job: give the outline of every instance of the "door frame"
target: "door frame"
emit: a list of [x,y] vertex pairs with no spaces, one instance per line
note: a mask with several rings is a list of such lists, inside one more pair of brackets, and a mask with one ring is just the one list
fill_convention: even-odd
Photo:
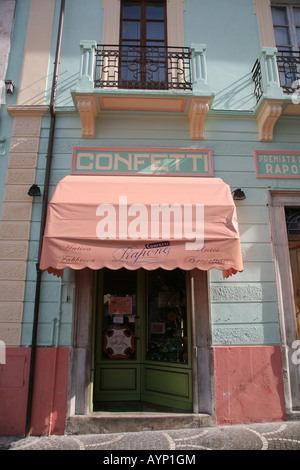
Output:
[[[68,395],[67,417],[78,415],[88,415],[92,411],[93,360],[94,305],[95,299],[95,272],[87,268],[75,272],[73,316],[69,366]],[[194,268],[190,273],[191,320],[192,340],[191,350],[192,358],[193,413],[199,413],[208,414],[215,418],[213,349],[212,342],[210,308],[208,273]]]
[[267,194],[273,255],[277,297],[278,313],[283,369],[283,377],[285,400],[286,412],[291,414],[295,411],[300,410],[300,367],[293,359],[295,351],[294,343],[298,339],[294,301],[293,284],[289,251],[289,245],[285,217],[285,207],[300,207],[300,191],[292,190],[268,189]]
[[[140,4],[140,18],[134,20],[140,22],[139,34],[139,38],[134,39],[123,37],[123,23],[125,19],[123,15],[124,11],[124,2],[127,0],[121,0],[120,5],[120,36],[119,43],[120,47],[119,70],[119,80],[118,78],[119,87],[124,88],[145,89],[154,87],[151,86],[152,80],[148,84],[147,77],[147,69],[149,49],[152,47],[161,47],[165,52],[165,56],[163,59],[160,57],[152,62],[159,69],[161,64],[164,63],[164,79],[156,81],[161,85],[157,88],[160,89],[162,85],[168,83],[167,48],[168,44],[167,27],[167,0],[156,0],[162,5],[164,12],[164,20],[157,20],[158,22],[163,24],[164,36],[164,40],[155,39],[147,41],[147,31],[146,33],[147,20],[156,22],[156,20],[149,20],[147,17],[147,0],[135,0],[137,4]],[[127,70],[129,70],[129,66],[133,67],[138,64],[138,70],[135,70],[140,77],[140,79],[133,80],[127,79],[122,80],[122,70],[124,65],[124,68],[128,64]],[[125,51],[123,60],[123,50],[127,51],[127,48],[131,48],[131,55],[134,51],[133,61],[131,63]],[[147,46],[148,41],[162,42],[162,46]],[[138,45],[134,44],[127,44],[131,41],[140,43]],[[133,17],[126,20],[129,21],[133,21]]]
[[[140,290],[141,278],[138,271],[130,271],[136,274],[136,295],[137,299],[136,314],[139,320],[135,322],[135,349],[134,353],[135,357],[128,360],[118,359],[112,360],[102,357],[103,337],[103,313],[104,308],[103,301],[105,277],[105,269],[101,269],[95,273],[95,306],[93,314],[94,318],[93,337],[94,341],[93,352],[93,378],[94,390],[91,398],[92,402],[92,407],[97,403],[101,403],[101,399],[96,399],[95,394],[95,389],[98,390],[98,395],[102,394],[103,403],[107,402],[120,401],[117,396],[121,393],[125,402],[138,401],[141,393],[141,373],[140,369],[141,359],[141,351],[140,330],[143,328],[139,321],[143,321],[138,312],[143,308],[139,295]],[[113,371],[118,371],[118,374],[124,372],[125,369],[127,371],[126,376],[128,383],[128,388],[114,390],[110,389],[105,390],[105,388],[99,391],[100,377],[103,378],[105,384],[105,376]],[[119,270],[113,270],[113,274]]]

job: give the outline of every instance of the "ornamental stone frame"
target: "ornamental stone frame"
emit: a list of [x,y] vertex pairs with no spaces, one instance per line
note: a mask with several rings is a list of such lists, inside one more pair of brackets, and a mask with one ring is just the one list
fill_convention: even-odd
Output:
[[290,190],[268,189],[267,195],[269,214],[270,219],[271,239],[273,253],[278,310],[283,368],[283,375],[286,411],[289,417],[299,416],[300,406],[300,365],[293,362],[293,354],[295,351],[293,344],[297,339],[297,330],[293,291],[292,277],[290,261],[288,239],[285,218],[285,207],[289,206],[300,207],[300,191]]
[[[88,268],[75,272],[75,294],[74,298],[72,342],[70,349],[67,422],[67,429],[73,429],[79,425],[77,420],[71,420],[79,415],[89,415],[91,411],[92,369],[93,319],[94,297],[94,272]],[[192,337],[192,352],[193,398],[193,408],[194,416],[199,415],[199,419],[204,419],[208,422],[215,422],[214,377],[213,354],[208,287],[208,276],[206,272],[195,269],[190,272],[190,281]]]

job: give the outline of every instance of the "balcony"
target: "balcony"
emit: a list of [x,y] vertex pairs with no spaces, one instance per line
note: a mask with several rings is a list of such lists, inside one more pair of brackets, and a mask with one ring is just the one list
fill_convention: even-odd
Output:
[[82,136],[86,138],[93,138],[95,134],[95,122],[98,115],[108,112],[141,112],[180,113],[188,117],[190,128],[190,138],[203,140],[203,133],[205,117],[212,103],[214,96],[207,83],[206,60],[206,46],[202,44],[193,44],[190,48],[184,47],[145,47],[110,45],[99,45],[94,41],[85,41],[80,42],[81,56],[79,78],[75,89],[71,90],[72,97],[80,115],[82,124]]
[[252,77],[254,85],[254,92],[257,104],[255,111],[255,115],[258,123],[259,137],[259,141],[269,141],[273,140],[273,129],[279,117],[283,115],[288,116],[300,116],[300,53],[289,51],[279,51],[275,48],[263,48],[252,69]]
[[291,94],[295,93],[295,89],[300,83],[300,52],[284,50],[279,50],[277,56],[277,63],[281,86],[285,94]]
[[96,52],[96,70],[94,84],[94,88],[112,88],[150,90],[192,90],[191,67],[191,62],[192,54],[189,48],[132,46],[121,46],[97,45]]

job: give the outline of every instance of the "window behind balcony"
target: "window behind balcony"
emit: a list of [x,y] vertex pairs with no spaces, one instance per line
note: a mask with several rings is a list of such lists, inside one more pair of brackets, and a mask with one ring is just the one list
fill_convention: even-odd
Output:
[[272,7],[272,13],[274,29],[276,44],[279,49],[283,49],[293,51],[299,51],[300,43],[300,7],[295,7],[291,5],[276,7]]
[[272,6],[272,14],[276,46],[278,50],[278,65],[281,83],[281,85],[286,91],[291,93],[295,87],[295,82],[300,79],[300,5],[296,6],[292,4],[285,4],[287,5]]
[[121,52],[120,57],[121,88],[146,88],[162,89],[166,87],[167,79],[166,75],[167,71],[166,53],[167,41],[166,18],[166,4],[165,0],[148,1],[146,0],[122,0],[121,5],[121,16],[120,39]]

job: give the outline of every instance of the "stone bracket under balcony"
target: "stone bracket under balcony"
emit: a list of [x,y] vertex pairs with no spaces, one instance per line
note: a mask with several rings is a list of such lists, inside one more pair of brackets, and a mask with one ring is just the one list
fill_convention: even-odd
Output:
[[81,51],[81,61],[79,78],[75,89],[71,90],[72,98],[81,118],[82,132],[82,138],[95,138],[95,125],[97,117],[106,113],[119,112],[168,113],[178,113],[186,116],[189,123],[191,139],[203,139],[205,119],[213,101],[214,95],[209,88],[207,81],[206,62],[206,45],[191,45],[191,59],[193,71],[193,80],[191,89],[185,90],[172,89],[154,90],[128,89],[113,87],[108,87],[99,88],[95,87],[95,50],[97,46],[96,41],[81,41],[80,45]]
[[277,48],[271,47],[264,47],[261,51],[252,71],[257,103],[254,113],[258,126],[258,135],[260,141],[272,141],[274,132],[275,124],[281,116],[300,116],[300,94],[295,90],[295,94],[289,94],[285,93],[280,81],[280,77],[276,55],[278,54]]

